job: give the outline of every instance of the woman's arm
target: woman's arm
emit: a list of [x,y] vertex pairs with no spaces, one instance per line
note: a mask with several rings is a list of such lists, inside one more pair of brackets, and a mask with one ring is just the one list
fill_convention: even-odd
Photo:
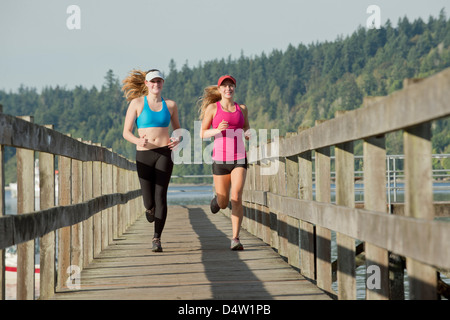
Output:
[[244,124],[243,128],[245,139],[248,140],[250,139],[250,133],[246,131],[250,129],[250,127],[248,119],[248,110],[246,106],[244,105],[240,105],[240,107],[242,111],[244,118]]
[[178,111],[177,105],[175,101],[170,100],[166,100],[167,105],[170,113],[171,115],[171,121],[172,129],[175,130],[179,129],[181,127],[180,125]]
[[200,137],[203,139],[212,137],[220,133],[224,130],[228,128],[228,122],[224,120],[219,124],[218,128],[214,129],[210,129],[212,122],[216,112],[216,106],[215,104],[212,104],[208,105],[205,111],[204,117],[202,121],[200,133]]
[[136,137],[133,133],[134,124],[137,116],[137,109],[138,103],[137,99],[133,99],[129,105],[124,122],[123,137],[128,141],[139,146],[144,147],[147,142],[148,142],[146,137],[145,136],[141,137]]
[[[170,113],[171,115],[171,123],[173,131],[177,130],[177,129],[181,128],[179,120],[177,104],[174,101],[170,100],[166,100],[167,105]],[[180,137],[176,137],[175,139],[170,137],[169,141],[168,146],[171,150],[180,142]]]

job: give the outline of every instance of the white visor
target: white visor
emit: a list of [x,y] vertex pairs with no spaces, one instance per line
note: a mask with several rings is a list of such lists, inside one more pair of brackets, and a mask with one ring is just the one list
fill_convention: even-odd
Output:
[[151,81],[151,80],[156,78],[160,78],[164,80],[164,78],[161,72],[159,71],[152,71],[146,74],[146,81]]

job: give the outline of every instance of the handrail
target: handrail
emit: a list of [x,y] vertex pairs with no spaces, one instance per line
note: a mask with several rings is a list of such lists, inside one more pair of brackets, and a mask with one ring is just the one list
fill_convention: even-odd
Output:
[[[376,274],[378,286],[372,287],[366,286],[367,299],[394,299],[403,295],[403,291],[397,296],[398,285],[389,282],[390,257],[405,256],[407,261],[410,284],[410,299],[436,299],[438,290],[437,270],[450,270],[450,222],[433,220],[434,214],[432,187],[431,121],[450,116],[450,68],[437,74],[422,80],[404,80],[404,89],[385,97],[364,98],[364,108],[337,114],[335,119],[316,122],[316,126],[261,145],[249,151],[249,166],[243,199],[245,211],[243,226],[271,245],[305,276],[317,282],[318,286],[332,295],[336,294],[331,287],[333,270],[330,253],[331,243],[331,229],[336,232],[337,260],[337,298],[342,299],[355,299],[356,239],[364,241],[367,270],[379,270]],[[405,182],[406,186],[404,216],[388,214],[387,189],[387,162],[385,134],[404,129]],[[353,142],[363,140],[364,156],[364,202],[362,208],[355,203],[355,179]],[[331,187],[330,147],[335,147],[336,163],[336,204],[330,204]],[[313,174],[315,183],[316,201],[313,201]],[[315,155],[315,173],[313,169],[313,151]],[[279,168],[274,173],[266,168]]]
[[[17,299],[34,299],[34,238],[40,238],[40,299],[46,299],[52,296],[56,290],[67,290],[70,286],[73,267],[80,271],[131,224],[137,217],[137,212],[143,212],[142,203],[136,201],[141,194],[138,184],[135,163],[99,145],[81,141],[53,130],[51,126],[41,126],[33,123],[33,117],[15,117],[1,113],[0,105],[0,274],[0,299],[5,299],[5,248],[17,243]],[[3,154],[4,146],[16,147],[18,198],[17,215],[4,216],[4,173]],[[39,152],[40,210],[36,211],[34,207],[35,176],[34,172],[35,152]],[[58,206],[55,205],[55,156],[58,156]]]
[[[11,115],[4,114],[0,112],[0,145],[37,151],[44,152],[67,157],[83,161],[100,161],[109,164],[113,164],[124,169],[131,170],[135,170],[135,163],[129,161],[121,155],[113,152],[105,147],[94,145],[78,140],[54,130]],[[31,121],[34,117],[28,117]]]
[[[290,137],[286,137],[277,146],[272,142],[249,151],[249,153],[253,153],[249,158],[249,163],[273,158],[294,156],[302,153],[351,141],[361,140],[386,134],[445,117],[449,116],[449,107],[448,102],[450,98],[450,67],[438,73],[423,80],[414,79],[414,83],[385,97],[364,97],[364,108],[348,111],[336,118],[322,122],[315,126]],[[269,149],[273,146],[280,149],[278,154],[261,152]]]

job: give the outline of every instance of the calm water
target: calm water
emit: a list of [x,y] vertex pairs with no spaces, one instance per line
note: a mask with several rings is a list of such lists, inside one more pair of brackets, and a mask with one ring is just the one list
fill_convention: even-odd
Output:
[[[213,196],[213,189],[212,185],[179,186],[175,185],[173,186],[169,186],[167,199],[169,205],[208,205]],[[438,183],[434,184],[435,188],[433,193],[434,201],[450,201],[450,183]],[[11,191],[5,189],[5,196],[6,214],[17,214],[17,199],[11,197]],[[355,201],[364,201],[363,184],[355,184]],[[397,190],[397,201],[401,203],[404,199],[404,190]],[[404,184],[396,184],[400,188],[404,188]],[[394,198],[394,193],[392,190],[391,195],[392,202]],[[332,197],[331,201],[334,201],[334,192],[332,191]],[[38,207],[38,201],[36,201],[36,207]],[[333,190],[334,185],[330,186]]]
[[209,204],[213,196],[213,189],[212,185],[201,185],[197,186],[169,186],[168,193],[167,197],[168,205],[204,205]]
[[[209,204],[213,196],[213,189],[212,185],[201,185],[197,186],[169,186],[168,193],[167,197],[169,205],[202,205]],[[17,198],[12,198],[10,190],[5,190],[5,210],[7,215],[12,215],[17,214]],[[36,202],[36,207],[39,207],[38,199]]]

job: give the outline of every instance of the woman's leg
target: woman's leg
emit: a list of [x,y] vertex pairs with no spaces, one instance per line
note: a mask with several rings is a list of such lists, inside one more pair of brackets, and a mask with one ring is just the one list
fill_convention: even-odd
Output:
[[213,175],[214,185],[217,198],[217,202],[220,208],[224,209],[228,206],[230,189],[231,180],[231,176],[230,174],[227,174],[223,175]]
[[144,206],[149,211],[153,209],[155,205],[154,202],[154,180],[155,182],[154,173],[154,160],[151,153],[146,151],[137,151],[136,156],[136,164],[137,172],[139,179],[141,187]]
[[233,239],[239,238],[239,233],[243,218],[242,196],[244,188],[246,176],[246,168],[238,167],[233,169],[231,173],[231,194],[232,214],[231,218],[232,222],[232,227]]
[[167,192],[173,168],[173,163],[171,159],[170,149],[167,154],[162,154],[156,162],[155,165],[155,177],[154,192],[155,214],[155,229],[154,238],[161,238],[161,235],[164,228],[167,215]]

